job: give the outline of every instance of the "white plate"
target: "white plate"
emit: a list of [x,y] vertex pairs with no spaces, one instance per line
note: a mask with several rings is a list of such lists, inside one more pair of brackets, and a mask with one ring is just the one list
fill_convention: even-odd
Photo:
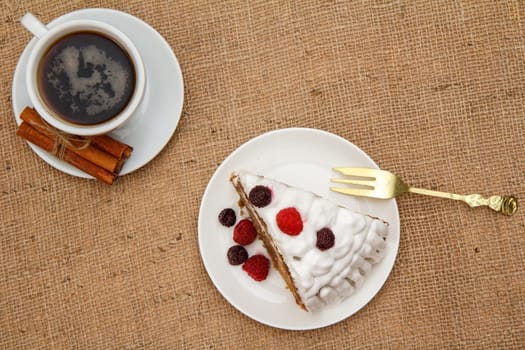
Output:
[[[147,77],[145,94],[142,102],[135,114],[122,126],[110,135],[127,144],[131,145],[134,149],[130,158],[126,161],[120,174],[123,175],[136,170],[150,161],[163,149],[173,134],[179,121],[183,105],[184,91],[182,75],[178,62],[170,46],[158,32],[146,23],[139,19],[126,13],[109,9],[83,9],[64,15],[47,24],[51,27],[72,19],[95,19],[113,25],[131,38],[142,56],[144,63]],[[30,53],[36,42],[34,37],[25,48],[19,60],[13,77],[12,96],[13,109],[17,124],[22,123],[18,116],[25,106],[31,106],[27,93],[25,81],[25,67]],[[29,143],[32,149],[45,161],[57,169],[71,175],[87,178],[92,178],[91,176]],[[19,30],[25,30],[21,24]]]
[[[332,172],[332,167],[341,166],[378,167],[367,154],[350,142],[336,135],[315,129],[292,128],[270,132],[257,137],[242,145],[223,161],[212,177],[204,193],[199,213],[198,230],[200,253],[209,276],[221,294],[238,310],[255,320],[270,326],[286,329],[299,330],[314,329],[330,325],[349,317],[368,303],[381,288],[389,275],[395,261],[398,249],[400,232],[398,208],[395,200],[378,200],[350,197],[329,191],[330,178],[339,175]],[[229,265],[226,255],[227,249],[235,244],[232,239],[232,228],[227,228],[218,223],[218,215],[221,210],[228,207],[234,208],[239,216],[236,193],[229,181],[230,172],[241,169],[249,170],[311,191],[357,211],[381,217],[390,223],[386,254],[382,262],[376,265],[365,279],[363,286],[339,305],[330,306],[318,313],[305,312],[296,305],[292,295],[286,288],[278,272],[272,268],[266,280],[262,282],[255,282],[238,266]],[[265,253],[261,242],[257,241],[248,246],[249,255],[259,252]]]

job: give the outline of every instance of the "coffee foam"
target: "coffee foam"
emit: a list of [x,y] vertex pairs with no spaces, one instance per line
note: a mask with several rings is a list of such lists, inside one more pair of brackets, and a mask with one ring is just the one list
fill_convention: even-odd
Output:
[[[67,96],[76,96],[77,100],[84,105],[87,115],[92,116],[115,107],[125,95],[127,84],[130,84],[130,75],[122,65],[107,55],[105,51],[93,45],[83,47],[67,46],[53,60],[51,68],[46,77],[50,85],[55,88],[61,99]],[[71,99],[70,110],[77,111],[81,110],[75,99]],[[80,69],[91,66],[90,75],[81,77]],[[65,74],[70,84],[64,84],[60,78]]]

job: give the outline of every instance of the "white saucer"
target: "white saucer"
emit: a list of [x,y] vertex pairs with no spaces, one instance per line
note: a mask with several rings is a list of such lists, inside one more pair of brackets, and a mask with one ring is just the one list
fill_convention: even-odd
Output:
[[[146,23],[139,19],[126,13],[109,9],[83,9],[64,15],[47,24],[51,27],[71,19],[94,19],[111,24],[131,38],[142,56],[146,70],[147,80],[144,98],[136,113],[121,127],[110,135],[127,144],[131,145],[134,149],[130,158],[126,161],[120,174],[124,175],[136,170],[152,160],[166,145],[177,127],[183,107],[184,90],[182,74],[179,64],[170,46],[158,32]],[[25,48],[19,60],[13,78],[12,97],[13,109],[17,124],[21,123],[19,116],[25,106],[31,106],[26,90],[25,77],[25,66],[30,52],[36,41],[34,37]],[[29,143],[30,147],[46,162],[57,169],[71,175],[87,178],[91,176],[66,163],[37,147]],[[19,30],[25,30],[21,24]]]
[[[396,259],[400,235],[400,223],[396,200],[378,200],[347,196],[329,191],[330,178],[341,176],[332,172],[332,167],[341,166],[369,167],[378,168],[372,159],[354,144],[334,134],[314,129],[293,128],[278,130],[264,134],[249,141],[241,146],[226,158],[216,171],[209,182],[202,199],[198,222],[198,233],[200,252],[206,269],[212,281],[221,294],[237,309],[254,320],[273,327],[296,330],[314,329],[330,325],[349,317],[368,303],[381,288],[389,275]],[[309,190],[354,210],[380,217],[389,222],[389,232],[385,257],[379,264],[375,265],[366,277],[363,285],[354,294],[338,305],[331,306],[318,313],[305,312],[297,306],[292,295],[287,289],[279,274],[272,268],[266,280],[262,282],[255,282],[238,266],[229,265],[226,255],[228,248],[235,244],[232,239],[233,229],[222,226],[218,220],[218,215],[221,210],[228,207],[235,208],[238,215],[238,196],[229,181],[230,172],[241,169],[252,171]],[[257,241],[246,247],[249,254],[261,253],[266,254],[261,242]]]

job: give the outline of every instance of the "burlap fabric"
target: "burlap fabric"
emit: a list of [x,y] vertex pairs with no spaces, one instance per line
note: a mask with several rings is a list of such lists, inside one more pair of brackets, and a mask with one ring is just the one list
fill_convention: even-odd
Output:
[[172,349],[289,348],[293,349],[466,348],[525,349],[525,209],[510,218],[484,209],[471,209],[460,203],[413,195],[400,198],[401,240],[397,262],[384,288],[364,309],[343,322],[320,330],[295,332],[266,327],[237,312],[215,289],[200,260],[197,241],[197,218],[202,194],[217,165],[240,144],[266,131],[297,126],[323,129],[341,135],[365,150],[381,166],[420,186],[463,193],[512,194],[525,201],[525,3],[521,1],[303,1],[217,2],[187,0],[177,1],[109,1],[103,5],[124,11],[147,21],[167,39],[179,59],[185,79],[185,104],[180,124],[168,145],[151,163],[110,186],[65,175],[43,162],[16,134],[11,101],[12,76],[18,59],[30,36],[17,21],[29,10],[46,22],[75,9],[102,6],[94,1],[4,1],[1,9],[0,136],[0,347],[6,349],[114,349]]

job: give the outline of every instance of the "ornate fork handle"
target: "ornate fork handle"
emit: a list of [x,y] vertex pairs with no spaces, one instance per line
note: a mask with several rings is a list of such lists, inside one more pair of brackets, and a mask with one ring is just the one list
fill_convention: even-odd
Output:
[[518,205],[516,198],[511,196],[499,196],[495,195],[488,198],[485,198],[478,194],[472,194],[463,197],[465,198],[462,200],[472,207],[483,206],[487,206],[494,210],[510,216],[516,212]]
[[518,203],[516,198],[512,196],[499,196],[495,195],[485,198],[478,194],[462,195],[417,188],[412,187],[408,188],[408,192],[416,193],[449,199],[460,200],[468,204],[470,207],[487,206],[495,211],[502,213],[509,216],[514,214],[518,208]]

